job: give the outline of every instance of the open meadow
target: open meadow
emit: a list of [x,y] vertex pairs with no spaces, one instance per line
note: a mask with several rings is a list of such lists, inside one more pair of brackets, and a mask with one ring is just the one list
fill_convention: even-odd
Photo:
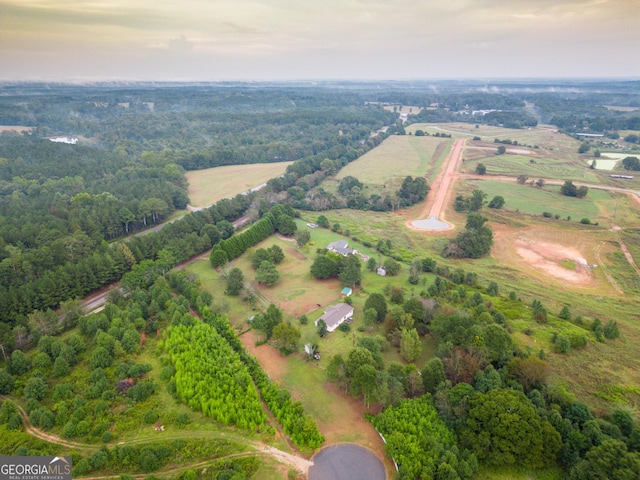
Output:
[[503,209],[511,210],[533,215],[542,215],[544,211],[559,216],[565,221],[569,216],[573,222],[578,222],[585,217],[593,222],[604,221],[608,220],[615,205],[615,200],[612,193],[602,190],[590,189],[587,196],[583,198],[568,197],[560,193],[560,186],[548,185],[541,188],[527,184],[521,185],[514,181],[509,182],[493,180],[489,176],[485,179],[469,179],[459,185],[460,192],[468,192],[477,188],[487,194],[487,202],[497,195],[503,196],[506,202]]
[[347,176],[353,176],[366,184],[384,186],[398,187],[406,176],[424,176],[428,183],[433,180],[440,164],[448,152],[451,140],[434,137],[396,136],[390,136],[377,147],[341,169],[336,178],[341,179]]
[[[470,124],[450,123],[452,124],[413,124],[406,131],[422,130],[432,135],[436,133],[446,133],[455,138],[468,138],[467,146],[465,150],[462,171],[466,173],[473,173],[477,164],[482,162],[487,168],[487,173],[495,175],[508,174],[515,175],[524,174],[533,177],[580,180],[585,182],[600,183],[605,177],[601,177],[589,167],[595,158],[592,154],[578,155],[579,141],[568,136],[558,133],[555,128],[542,125],[532,128],[517,130],[481,125],[476,128]],[[516,141],[517,145],[494,143],[494,139]],[[500,144],[506,148],[504,155],[495,155]],[[471,140],[477,137],[481,140]],[[604,161],[603,167],[608,166]]]
[[277,163],[263,163],[247,165],[236,165],[216,167],[207,169],[187,171],[185,175],[189,184],[188,193],[192,207],[202,207],[210,205],[224,198],[229,198],[261,185],[270,179],[282,175],[291,162],[281,162]]

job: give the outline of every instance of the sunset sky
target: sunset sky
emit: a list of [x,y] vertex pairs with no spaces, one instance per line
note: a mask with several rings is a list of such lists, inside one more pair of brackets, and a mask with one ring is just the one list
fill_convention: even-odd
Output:
[[536,77],[640,77],[640,0],[225,0],[0,0],[0,79],[97,80],[202,80],[384,79]]

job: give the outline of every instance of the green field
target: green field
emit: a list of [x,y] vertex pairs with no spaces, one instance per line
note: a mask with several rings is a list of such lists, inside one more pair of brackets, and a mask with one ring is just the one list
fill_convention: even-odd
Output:
[[389,137],[381,144],[353,162],[342,168],[336,178],[341,179],[347,176],[354,176],[365,184],[374,185],[399,186],[406,176],[426,176],[428,183],[433,179],[442,160],[450,148],[451,140],[434,137],[394,136]]
[[277,163],[270,163],[246,165],[237,165],[217,167],[207,169],[188,171],[185,175],[189,184],[188,193],[191,205],[195,207],[201,207],[210,205],[224,198],[229,198],[261,185],[270,179],[282,175],[292,162],[281,162]]
[[[539,125],[533,128],[519,129],[511,129],[484,125],[480,125],[476,128],[474,124],[464,123],[450,123],[438,124],[416,123],[406,128],[407,133],[420,129],[431,134],[440,133],[446,133],[458,138],[467,138],[480,137],[483,142],[493,142],[495,138],[517,140],[522,145],[538,146],[553,152],[569,150],[575,153],[580,145],[578,141],[563,134],[557,133],[557,127],[549,125]],[[515,146],[511,148],[520,148]]]
[[506,182],[487,179],[488,180],[468,180],[469,188],[464,190],[480,189],[487,194],[487,201],[497,195],[503,196],[506,202],[503,208],[533,215],[540,215],[544,212],[560,215],[563,220],[570,216],[573,221],[579,221],[583,218],[588,218],[596,222],[601,213],[601,208],[605,205],[613,209],[615,201],[609,192],[602,190],[590,189],[586,197],[581,199],[560,194],[560,186],[546,186],[541,188],[534,186],[517,184],[516,182]]

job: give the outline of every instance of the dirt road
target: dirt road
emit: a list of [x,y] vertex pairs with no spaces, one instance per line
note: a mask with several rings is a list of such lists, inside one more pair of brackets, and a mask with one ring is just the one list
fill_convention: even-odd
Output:
[[409,228],[424,231],[443,231],[452,229],[454,226],[446,222],[444,207],[447,203],[453,190],[453,183],[457,176],[456,172],[461,158],[462,152],[465,147],[465,138],[456,140],[448,157],[441,169],[432,185],[431,191],[435,194],[428,196],[419,219],[413,220],[409,220],[404,224]]
[[[47,433],[33,426],[30,421],[24,409],[8,398],[4,395],[0,395],[0,400],[6,400],[12,402],[16,406],[25,426],[25,431],[30,435],[50,443],[54,443],[68,448],[80,450],[98,450],[101,445],[95,445],[69,441],[55,435]],[[301,473],[306,475],[313,462],[304,458],[288,453],[271,446],[258,442],[250,441],[242,438],[241,442],[253,449],[274,458],[278,461],[294,468]],[[179,432],[179,435],[162,435],[160,438],[167,440],[174,438],[181,438],[180,433],[184,433],[190,436],[197,436],[197,432]],[[242,452],[230,456],[239,456],[251,454],[253,452]],[[114,447],[116,444],[108,444],[107,447]],[[128,442],[121,442],[116,445],[122,445]],[[227,437],[224,433],[217,436]],[[108,477],[98,477],[101,478],[110,478]]]
[[442,220],[444,215],[443,208],[451,186],[461,155],[465,143],[465,139],[458,139],[455,142],[449,157],[448,164],[441,181],[435,201],[429,213],[429,217],[435,217]]

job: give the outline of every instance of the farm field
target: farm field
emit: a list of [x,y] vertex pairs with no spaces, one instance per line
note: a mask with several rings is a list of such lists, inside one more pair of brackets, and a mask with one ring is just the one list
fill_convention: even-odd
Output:
[[618,160],[611,160],[599,158],[600,159],[594,160],[596,162],[595,167],[596,170],[603,170],[610,171],[615,169],[619,162]]
[[[480,141],[469,142],[464,160],[474,162],[481,160],[489,168],[489,157],[499,163],[491,162],[496,169],[493,173],[505,171],[504,161],[517,162],[520,169],[526,167],[530,168],[520,173],[557,178],[585,179],[585,181],[595,181],[595,177],[591,178],[581,175],[580,171],[589,167],[594,158],[592,155],[581,155],[577,153],[580,142],[574,138],[558,133],[554,126],[539,125],[533,128],[518,130],[482,125],[478,125],[477,129],[471,124],[449,123],[451,124],[415,124],[407,127],[407,132],[420,129],[431,134],[440,133],[450,134],[454,137],[469,138],[480,137]],[[494,139],[517,141],[518,145],[505,145],[507,154],[499,156],[495,155],[497,148],[500,144],[494,143]],[[530,163],[530,165],[519,165],[523,163]],[[545,173],[551,169],[553,173]],[[471,165],[475,169],[475,162]]]
[[545,178],[562,179],[595,183],[601,183],[596,173],[585,165],[584,167],[571,161],[564,161],[551,158],[541,158],[537,156],[512,155],[508,153],[504,155],[496,155],[491,152],[470,147],[465,152],[465,159],[463,163],[462,172],[467,173],[474,173],[478,163],[485,164],[488,175],[504,175],[508,174],[516,176],[522,174],[526,175],[532,178]]
[[526,149],[525,145],[533,147],[537,145],[541,148],[549,151],[562,153],[570,151],[576,154],[579,144],[577,140],[557,132],[557,128],[550,125],[539,125],[535,127],[524,129],[511,129],[486,125],[478,125],[477,129],[473,124],[463,123],[444,123],[440,124],[422,123],[416,123],[406,127],[407,133],[420,129],[431,134],[438,133],[445,133],[450,134],[454,137],[467,138],[480,137],[482,142],[489,142],[497,148],[497,144],[492,144],[495,138],[517,140],[521,146],[514,146],[504,145],[508,148]]
[[393,112],[396,112],[400,114],[416,114],[422,110],[422,108],[417,106],[413,106],[401,105],[398,109],[398,105],[392,105],[382,102],[366,102],[367,104],[376,105],[382,105],[385,110]]
[[615,200],[610,192],[602,190],[590,189],[587,196],[581,199],[560,194],[560,186],[551,185],[540,188],[535,186],[518,184],[514,181],[510,182],[493,180],[489,177],[485,180],[466,180],[458,189],[466,192],[476,189],[480,189],[487,194],[487,201],[497,195],[503,196],[506,202],[503,209],[513,210],[532,215],[540,215],[544,212],[548,212],[554,215],[558,214],[563,220],[569,217],[575,222],[579,222],[583,218],[589,218],[592,222],[605,220],[609,217],[600,217],[602,210],[612,211],[615,204]]
[[428,183],[432,180],[442,160],[447,154],[451,144],[450,140],[434,137],[398,136],[393,135],[387,138],[377,147],[341,169],[336,178],[339,180],[347,176],[353,176],[366,184],[397,188],[406,176],[424,176]]
[[[621,160],[629,156],[634,156],[633,152],[622,153],[616,152],[602,152],[601,154],[601,158],[604,157],[612,159]],[[597,159],[598,163],[602,159]],[[634,154],[638,156],[638,153]]]
[[237,165],[217,167],[206,169],[188,171],[185,175],[189,184],[188,193],[191,205],[195,207],[202,207],[210,205],[224,198],[229,198],[261,185],[270,179],[282,175],[292,162],[271,163],[246,165]]

